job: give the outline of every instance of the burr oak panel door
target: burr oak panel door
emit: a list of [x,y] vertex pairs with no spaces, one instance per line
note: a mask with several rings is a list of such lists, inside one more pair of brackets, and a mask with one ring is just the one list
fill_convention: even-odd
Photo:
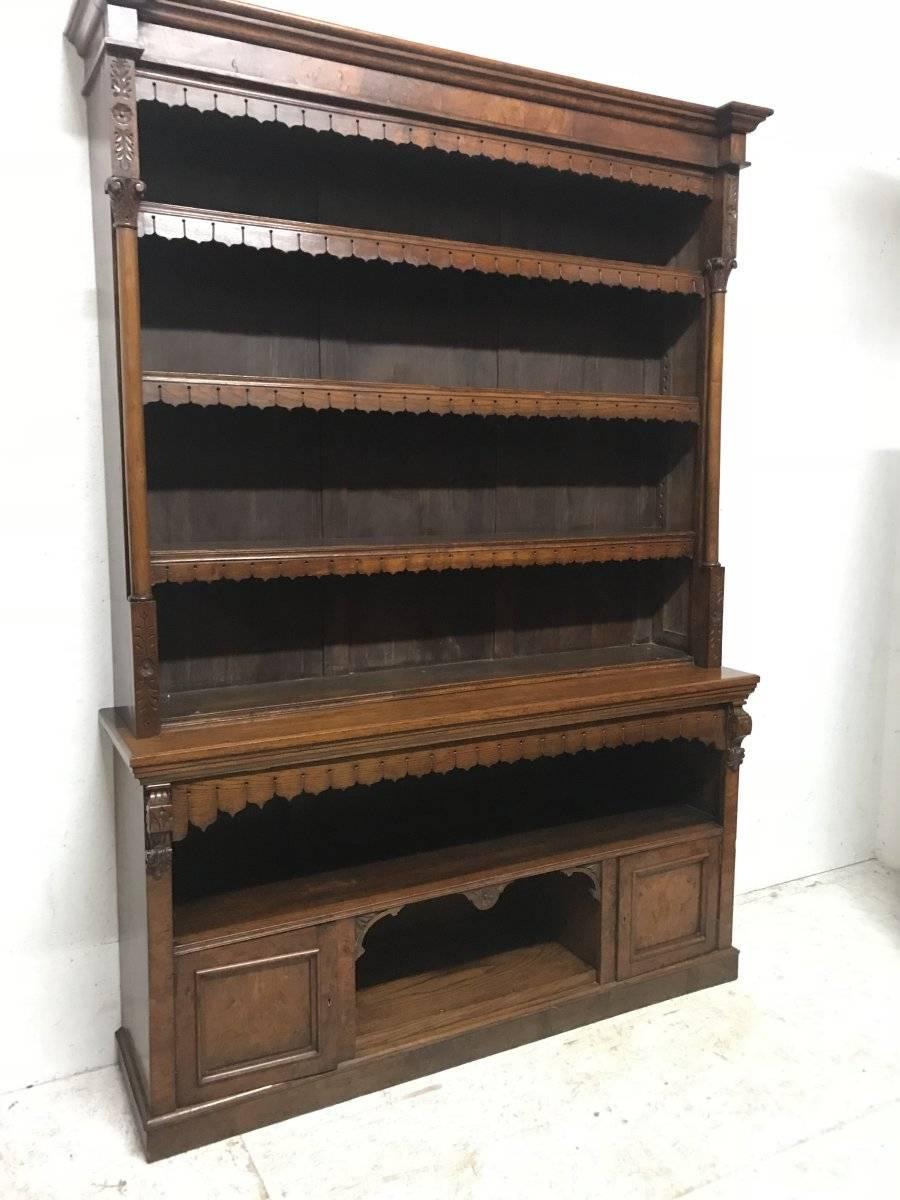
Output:
[[617,963],[617,978],[625,979],[713,951],[716,944],[717,904],[721,838],[708,838],[626,856],[620,860],[619,881],[619,917]]

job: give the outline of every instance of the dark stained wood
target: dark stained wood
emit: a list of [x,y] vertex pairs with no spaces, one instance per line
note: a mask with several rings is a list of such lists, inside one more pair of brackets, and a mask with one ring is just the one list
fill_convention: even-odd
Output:
[[115,707],[101,718],[115,749],[123,1028],[119,1058],[150,1159],[736,976],[732,928],[738,776],[755,676],[720,668],[724,580],[718,545],[725,288],[735,260],[739,171],[746,165],[746,137],[770,111],[734,101],[716,108],[620,90],[265,11],[237,0],[75,0],[66,35],[83,57],[90,118],[116,668]]

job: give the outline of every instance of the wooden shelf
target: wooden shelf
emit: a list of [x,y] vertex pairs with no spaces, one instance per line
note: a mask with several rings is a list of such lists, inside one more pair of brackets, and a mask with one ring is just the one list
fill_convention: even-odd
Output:
[[263,931],[270,933],[353,916],[385,912],[412,903],[592,863],[627,852],[699,837],[718,836],[722,830],[706,813],[687,805],[672,805],[624,814],[619,814],[409,856],[235,891],[178,905],[174,915],[176,952],[225,942]]
[[545,942],[488,955],[464,966],[424,972],[357,990],[356,1057],[365,1057],[450,1036],[473,1027],[503,1020],[556,1000],[597,989],[597,970],[557,942]]
[[400,413],[431,413],[440,415],[566,418],[587,418],[699,423],[701,409],[697,397],[660,395],[609,395],[573,392],[529,392],[501,389],[454,388],[392,383],[154,372],[144,374],[143,393],[145,404],[159,402],[169,405],[249,407]]
[[139,213],[138,230],[140,235],[283,251],[346,258],[496,274],[687,295],[705,295],[704,277],[701,272],[651,265],[379,231],[261,217],[176,205],[144,203]]
[[543,677],[563,678],[595,670],[632,664],[679,663],[690,662],[687,652],[651,642],[504,658],[391,668],[334,676],[323,676],[242,686],[228,686],[173,693],[161,697],[162,711],[166,723],[204,720],[217,715],[269,711],[354,702],[413,693],[420,695],[443,691],[475,688],[479,690],[505,680],[524,679],[537,683]]
[[626,717],[644,722],[648,740],[660,736],[661,721],[697,713],[721,714],[721,706],[743,702],[759,681],[756,675],[722,668],[702,668],[691,663],[674,661],[566,672],[544,676],[492,679],[477,685],[453,686],[397,695],[368,696],[272,713],[248,713],[169,724],[158,734],[138,738],[131,729],[127,712],[114,709],[102,710],[101,720],[124,761],[143,782],[165,777],[174,783],[227,776],[240,782],[242,772],[277,771],[304,763],[345,761],[358,754],[386,756],[404,747],[437,755],[436,747],[466,742],[477,736],[518,737],[522,743],[520,757],[546,752],[559,731],[583,729],[587,723],[614,722]]
[[389,545],[337,544],[321,547],[292,547],[202,548],[151,551],[152,584],[237,580],[387,574],[414,572],[538,566],[684,558],[692,556],[695,538],[692,532],[654,532],[587,538],[498,538],[450,544],[443,542]]

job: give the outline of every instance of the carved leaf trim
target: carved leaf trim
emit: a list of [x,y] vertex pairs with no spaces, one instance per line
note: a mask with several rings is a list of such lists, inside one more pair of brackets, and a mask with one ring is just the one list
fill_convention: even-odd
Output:
[[725,749],[724,710],[719,708],[644,718],[632,718],[534,734],[499,737],[425,749],[365,756],[216,779],[180,782],[173,785],[174,818],[172,835],[176,841],[186,836],[189,824],[203,831],[222,813],[234,814],[251,805],[261,807],[275,796],[290,798],[303,794],[317,795],[327,790],[452,771],[619,746],[683,738]]
[[539,142],[510,133],[475,132],[465,128],[432,124],[418,119],[400,120],[388,114],[358,113],[332,105],[322,105],[281,97],[276,99],[251,91],[217,86],[208,87],[162,78],[137,75],[137,96],[138,100],[256,120],[261,123],[274,122],[289,127],[414,147],[530,166],[704,197],[712,196],[713,184],[711,175],[634,162],[630,160]]

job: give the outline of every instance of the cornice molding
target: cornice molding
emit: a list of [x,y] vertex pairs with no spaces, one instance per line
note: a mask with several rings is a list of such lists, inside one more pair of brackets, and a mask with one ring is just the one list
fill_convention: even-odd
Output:
[[[380,34],[343,27],[292,14],[271,11],[239,0],[121,0],[121,7],[136,8],[142,21],[241,41],[426,80],[633,121],[712,136],[729,131],[750,131],[772,110],[733,101],[718,108],[599,84],[571,77],[428,46]],[[66,33],[82,54],[86,31],[107,7],[106,0],[76,0]]]

